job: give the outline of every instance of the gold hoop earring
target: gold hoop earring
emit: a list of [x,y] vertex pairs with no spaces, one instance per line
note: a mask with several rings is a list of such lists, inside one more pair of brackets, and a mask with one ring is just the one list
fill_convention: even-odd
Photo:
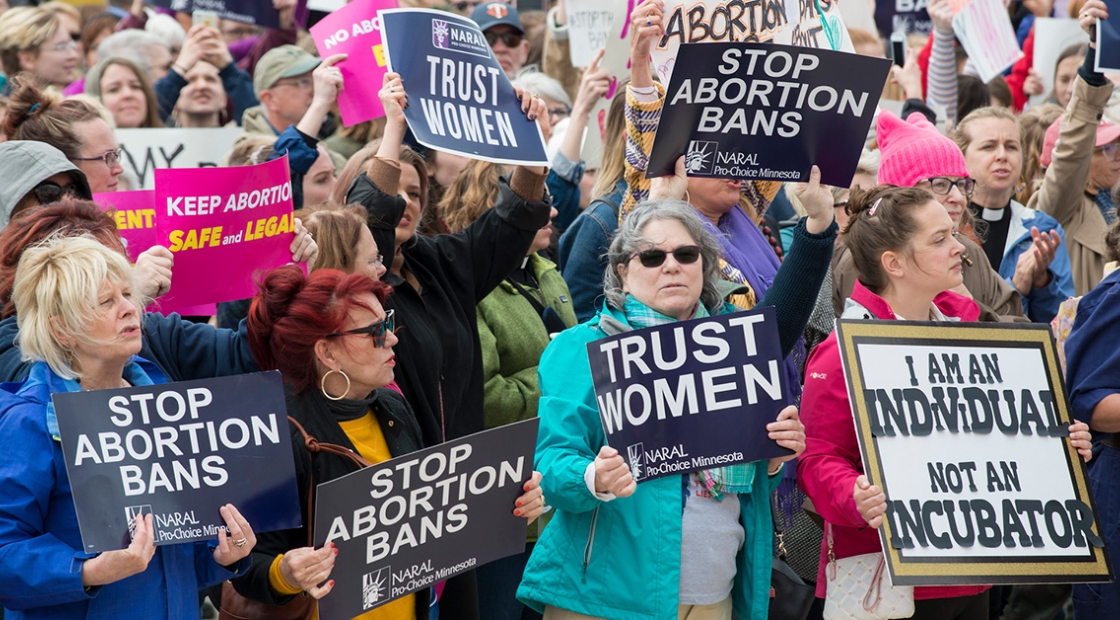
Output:
[[[321,377],[320,388],[325,398],[332,401],[338,401],[344,399],[351,389],[351,381],[344,371],[331,369]],[[342,395],[335,397],[331,396],[325,389],[325,379],[333,373],[340,373],[346,381],[347,385]]]

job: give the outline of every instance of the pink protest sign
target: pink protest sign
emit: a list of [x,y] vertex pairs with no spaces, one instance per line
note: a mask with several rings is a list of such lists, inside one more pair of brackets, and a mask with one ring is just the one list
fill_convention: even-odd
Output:
[[[129,254],[130,262],[136,263],[140,254],[157,244],[155,190],[134,190],[136,191],[113,192],[94,194],[93,199],[101,209],[109,213],[115,221],[117,228]],[[174,307],[170,304],[164,305],[161,298],[146,309],[151,312],[165,312],[176,311],[185,316],[211,316],[216,314],[216,304],[213,303],[189,307],[184,306]]]
[[155,197],[155,190],[136,190],[132,191],[101,193],[93,195],[93,199],[101,209],[108,212],[114,219],[121,237],[124,241],[131,262],[135,263],[140,253],[157,244]]
[[398,7],[397,0],[355,0],[327,16],[310,29],[310,33],[321,57],[326,58],[331,55],[345,53],[350,57],[336,66],[341,70],[345,85],[338,98],[339,107],[344,125],[348,126],[384,116],[384,111],[378,96],[387,68],[382,43],[378,11]]
[[260,165],[228,168],[160,169],[155,170],[157,239],[175,255],[171,292],[161,299],[161,306],[173,308],[248,298],[255,294],[254,273],[290,263],[294,224],[290,174],[286,156]]

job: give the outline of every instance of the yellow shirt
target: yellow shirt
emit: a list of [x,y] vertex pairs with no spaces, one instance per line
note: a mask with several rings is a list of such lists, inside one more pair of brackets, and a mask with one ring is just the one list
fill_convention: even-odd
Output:
[[[379,463],[390,459],[391,455],[378,421],[372,412],[367,412],[363,417],[338,423],[361,456],[371,463]],[[415,594],[410,594],[358,616],[353,620],[415,620]],[[301,590],[290,585],[284,580],[279,569],[282,553],[271,564],[269,576],[270,584],[275,591],[283,595],[299,594]],[[318,620],[317,610],[312,620]]]

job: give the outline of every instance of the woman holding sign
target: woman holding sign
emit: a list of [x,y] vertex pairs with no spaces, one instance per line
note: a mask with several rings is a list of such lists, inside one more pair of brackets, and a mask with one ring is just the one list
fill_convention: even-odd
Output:
[[[396,363],[393,347],[399,341],[394,333],[395,311],[384,307],[391,289],[379,280],[329,269],[316,270],[306,277],[298,267],[288,266],[275,269],[264,277],[259,295],[253,300],[247,321],[251,345],[263,368],[281,370],[289,389],[288,412],[302,428],[292,430],[301,505],[308,505],[308,489],[362,468],[354,459],[324,450],[310,452],[304,433],[320,442],[344,447],[374,464],[423,448],[422,434],[410,406],[397,392],[385,387],[393,380]],[[338,550],[332,544],[316,549],[308,545],[308,525],[298,529],[262,534],[252,569],[233,584],[246,597],[274,606],[291,603],[301,592],[318,600],[330,592],[335,582],[330,579]],[[426,588],[417,594],[401,597],[368,613],[368,618],[427,619],[430,593]],[[532,522],[542,513],[544,504],[539,486],[540,474],[534,474],[511,510]],[[440,609],[450,618],[477,617],[477,604],[473,596],[457,600],[449,587],[440,601]],[[314,522],[314,514],[308,514],[305,523]]]
[[[795,407],[785,407],[767,429],[770,439],[793,452],[785,457],[670,475],[637,483],[623,455],[607,444],[588,357],[588,344],[617,333],[738,311],[725,297],[742,290],[720,279],[720,244],[692,207],[679,199],[650,201],[635,207],[623,221],[610,248],[605,287],[608,302],[596,317],[555,337],[540,359],[540,424],[536,460],[544,478],[542,486],[557,513],[535,547],[517,596],[544,615],[545,620],[579,620],[587,618],[694,618],[730,620],[733,608],[740,618],[765,618],[768,612],[772,553],[772,526],[769,495],[781,479],[784,463],[802,451],[804,432]],[[833,240],[812,238],[800,229],[798,240],[760,304],[776,307],[781,356],[787,356],[803,331],[825,271]],[[832,194],[819,186],[819,171],[814,167],[811,183],[799,192],[814,212],[832,212]],[[654,181],[654,196],[682,197],[688,182],[681,157],[674,178]]]
[[[962,259],[965,248],[953,235],[954,223],[946,209],[929,192],[919,188],[901,188],[882,185],[868,192],[854,194],[847,207],[851,219],[843,234],[860,275],[842,318],[937,321],[977,321],[981,311],[975,301],[950,291],[962,284]],[[830,583],[825,573],[830,559],[881,552],[878,531],[887,509],[886,498],[878,486],[871,485],[864,474],[835,331],[814,352],[808,362],[802,402],[808,444],[797,465],[797,482],[826,522],[831,533],[823,542],[817,582],[817,595],[824,598]],[[912,618],[946,620],[986,620],[988,616],[988,586],[955,586],[947,587],[915,587],[916,611]],[[1087,459],[1090,446],[1088,428],[1084,423],[1070,426],[1070,441]]]
[[7,385],[0,393],[0,604],[8,610],[7,618],[146,618],[174,620],[198,615],[198,590],[244,573],[256,539],[252,529],[232,504],[220,508],[229,533],[221,530],[217,541],[154,546],[152,516],[137,517],[131,542],[124,549],[97,554],[85,554],[51,400],[53,393],[117,388],[166,382],[163,374],[154,364],[136,356],[141,347],[141,309],[148,300],[140,299],[132,268],[124,257],[87,236],[50,239],[23,252],[13,292],[20,328],[19,340],[24,355],[36,361],[26,381]]

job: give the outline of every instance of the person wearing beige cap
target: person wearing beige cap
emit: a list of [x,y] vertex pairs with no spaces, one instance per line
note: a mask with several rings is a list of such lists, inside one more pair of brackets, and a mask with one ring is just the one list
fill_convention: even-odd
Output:
[[[311,106],[314,95],[314,84],[312,72],[323,61],[294,45],[282,45],[267,52],[257,64],[253,79],[254,89],[261,105],[246,110],[242,123],[247,133],[279,135],[288,125],[297,125]],[[329,136],[329,131],[319,137]]]
[[[1091,43],[1074,84],[1073,93],[1065,112],[1046,132],[1040,162],[1047,169],[1042,184],[1032,197],[1028,206],[1053,216],[1065,230],[1076,295],[1085,295],[1101,281],[1108,251],[1105,236],[1109,224],[1117,220],[1116,206],[1112,201],[1110,189],[1120,181],[1120,127],[1100,120],[1113,91],[1113,84],[1094,69],[1095,49]],[[1107,8],[1102,0],[1089,0],[1082,9],[1080,19],[1081,27],[1089,32],[1099,16],[1107,17]]]

